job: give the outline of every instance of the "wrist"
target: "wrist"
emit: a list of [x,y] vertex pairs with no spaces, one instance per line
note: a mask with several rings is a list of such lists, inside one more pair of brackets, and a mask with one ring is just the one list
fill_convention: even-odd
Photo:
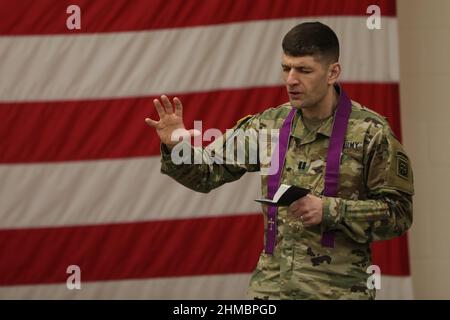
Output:
[[169,145],[162,143],[161,144],[161,153],[164,155],[170,155],[172,150],[174,146],[173,145]]
[[322,228],[326,231],[336,228],[341,221],[343,216],[342,207],[343,203],[341,203],[341,199],[333,197],[322,196],[322,201],[323,207],[322,214],[323,212],[322,221]]

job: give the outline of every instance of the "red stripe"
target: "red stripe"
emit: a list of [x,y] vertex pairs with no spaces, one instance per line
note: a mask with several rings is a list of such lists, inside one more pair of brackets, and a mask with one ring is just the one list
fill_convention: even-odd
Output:
[[[0,104],[0,118],[3,124],[0,128],[0,163],[23,163],[122,158],[159,155],[159,141],[153,128],[149,128],[144,122],[144,117],[158,118],[151,101],[154,97],[124,99],[23,103],[10,103]],[[204,93],[183,94],[179,95],[185,106],[184,114],[186,127],[192,127],[195,119],[203,121],[203,130],[214,127],[224,132],[226,128],[231,128],[237,120],[246,115],[259,112],[271,106],[279,105],[287,100],[285,90],[282,86],[260,88],[228,90]],[[399,131],[400,123],[398,100],[398,84],[354,83],[348,83],[343,86],[352,98],[393,119],[394,130]]]
[[68,276],[66,272],[68,265],[78,265],[81,269],[81,280],[86,281],[183,276],[231,273],[244,273],[251,272],[255,266],[262,247],[263,235],[263,224],[262,215],[242,215],[221,217],[108,225],[15,230],[0,230],[0,285],[10,285],[65,282]]
[[[62,161],[146,156],[159,154],[159,140],[154,129],[147,126],[144,121],[145,117],[159,119],[152,102],[154,97],[88,101],[46,102],[7,104],[0,105],[0,117],[5,126],[0,127],[0,162],[6,163]],[[284,89],[279,87],[186,94],[178,95],[185,105],[184,116],[186,126],[192,127],[195,119],[203,121],[203,129],[217,127],[223,132],[227,127],[232,127],[237,120],[247,114],[260,111],[264,107],[281,103],[286,95]]]
[[356,82],[354,83],[344,83],[343,87],[352,100],[356,101],[377,112],[386,117],[389,122],[392,129],[397,137],[401,140],[401,134],[399,89],[398,83],[362,83]]
[[403,235],[388,241],[379,241],[372,244],[372,252],[373,264],[378,265],[383,275],[400,276],[408,276],[410,273],[408,243],[407,235]]
[[[227,23],[243,21],[300,17],[331,16],[369,16],[366,12],[368,6],[374,4],[380,6],[382,16],[396,16],[396,10],[395,1],[389,0],[298,0],[294,1],[282,0],[188,0],[136,0],[132,1],[124,0],[57,0],[0,0],[0,34],[7,35],[46,34],[66,34],[127,31],[183,27]],[[81,30],[67,30],[66,21],[69,16],[66,12],[67,7],[72,4],[80,6],[81,12]]]
[[[0,285],[11,285],[64,282],[67,278],[66,270],[69,265],[78,265],[81,269],[82,281],[185,276],[230,273],[241,273],[252,272],[262,248],[263,230],[262,215],[242,215],[210,218],[87,226],[7,230],[0,230]],[[374,243],[374,263],[379,265],[384,275],[409,275],[409,270],[406,237],[402,237],[389,241]]]

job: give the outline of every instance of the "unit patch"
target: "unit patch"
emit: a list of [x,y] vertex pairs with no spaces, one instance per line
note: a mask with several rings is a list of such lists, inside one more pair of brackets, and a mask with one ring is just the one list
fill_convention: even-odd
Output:
[[407,180],[409,179],[409,162],[407,157],[404,153],[400,152],[397,152],[396,156],[397,160],[397,174],[398,176]]

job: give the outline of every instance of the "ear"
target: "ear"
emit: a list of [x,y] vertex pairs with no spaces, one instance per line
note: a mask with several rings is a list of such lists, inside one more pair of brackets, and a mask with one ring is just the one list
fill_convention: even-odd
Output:
[[341,67],[339,63],[337,62],[335,63],[334,63],[329,66],[328,79],[328,84],[330,85],[334,85],[337,81],[340,75],[341,71]]

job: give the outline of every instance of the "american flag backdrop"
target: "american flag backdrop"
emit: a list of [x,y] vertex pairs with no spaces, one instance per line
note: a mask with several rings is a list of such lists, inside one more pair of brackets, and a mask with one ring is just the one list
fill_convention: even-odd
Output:
[[[400,137],[399,71],[396,5],[394,0],[70,0],[0,0],[0,298],[76,299],[81,298],[113,299],[118,298],[153,299],[244,299],[249,278],[263,245],[263,221],[260,206],[252,200],[260,196],[259,174],[249,174],[208,194],[194,193],[160,173],[159,138],[143,121],[147,117],[158,119],[151,100],[162,94],[179,97],[183,102],[186,127],[192,128],[194,120],[202,121],[203,130],[217,127],[223,132],[242,117],[285,102],[288,98],[281,80],[281,39],[290,28],[303,21],[321,21],[334,29],[340,40],[343,71],[341,83],[352,99],[368,106],[387,117],[396,133]],[[373,256],[382,273],[381,289],[377,295],[382,298],[412,298],[412,292],[406,236],[373,244]],[[381,29],[367,29],[367,7],[374,4],[381,8]],[[70,265],[80,266],[81,289],[69,290],[66,285]],[[68,29],[67,24],[73,12],[66,10],[71,4],[80,7],[80,29]]]

